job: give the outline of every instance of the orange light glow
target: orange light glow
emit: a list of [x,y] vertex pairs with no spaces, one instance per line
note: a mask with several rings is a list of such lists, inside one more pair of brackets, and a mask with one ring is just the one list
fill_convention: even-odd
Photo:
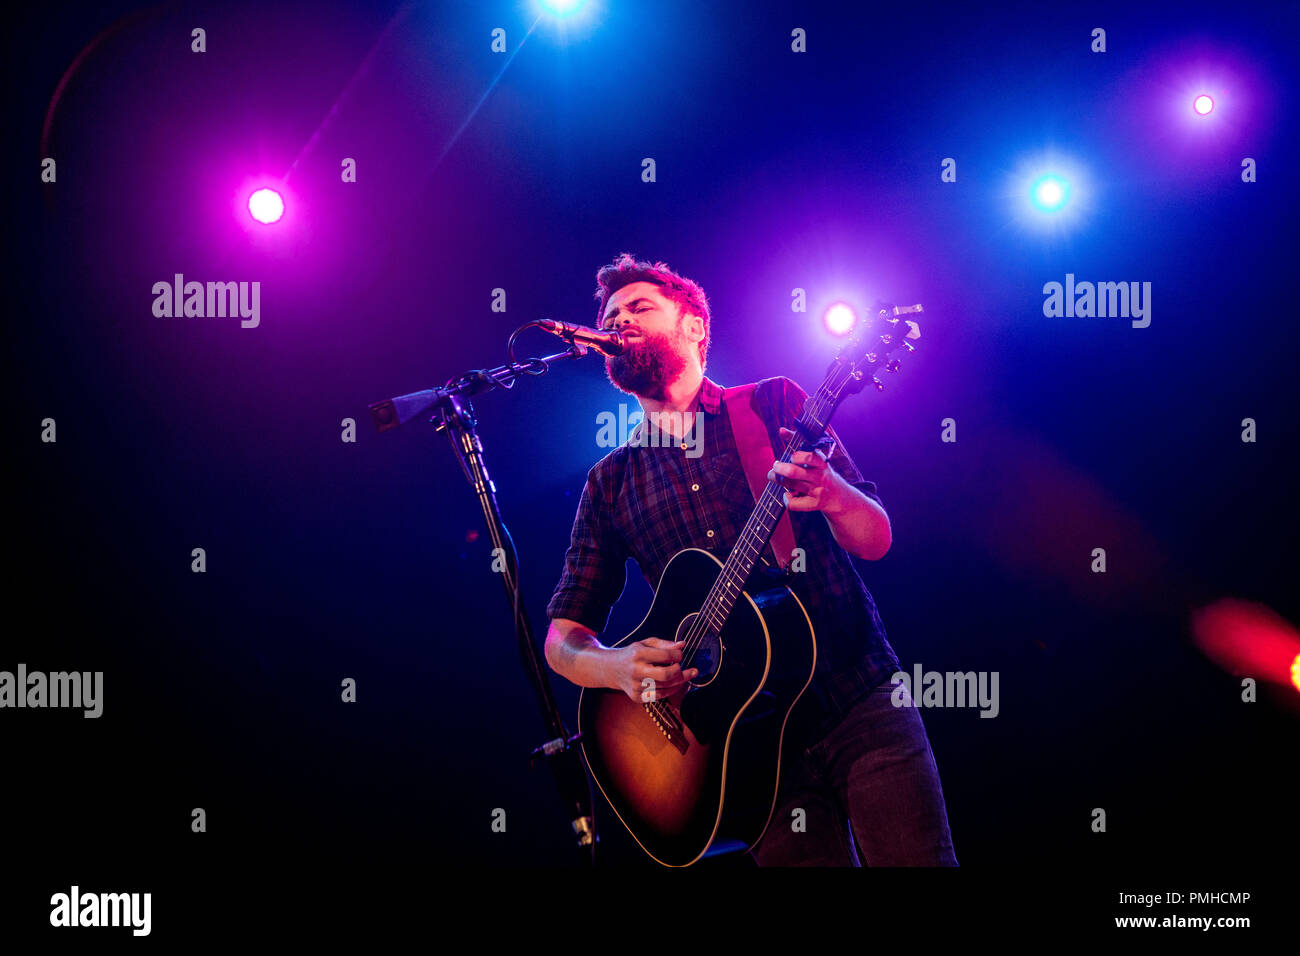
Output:
[[1192,616],[1192,630],[1196,644],[1217,665],[1233,675],[1253,677],[1300,689],[1300,632],[1270,608],[1258,603],[1229,598],[1217,601],[1194,612]]

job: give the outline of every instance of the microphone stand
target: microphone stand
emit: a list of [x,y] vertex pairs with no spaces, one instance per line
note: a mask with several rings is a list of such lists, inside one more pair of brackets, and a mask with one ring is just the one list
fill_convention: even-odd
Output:
[[569,814],[579,851],[594,868],[599,839],[595,826],[591,782],[578,756],[579,734],[570,734],[558,710],[548,675],[538,654],[530,623],[521,599],[518,560],[512,539],[502,520],[495,487],[488,474],[470,396],[496,388],[510,389],[522,376],[543,374],[552,362],[583,357],[589,349],[577,342],[568,349],[541,359],[532,358],[521,363],[514,360],[513,347],[515,336],[536,322],[517,329],[510,339],[510,363],[493,369],[468,371],[443,387],[411,393],[368,406],[377,431],[387,431],[430,413],[427,422],[449,437],[465,474],[480,503],[495,555],[505,555],[502,579],[513,613],[516,638],[523,667],[533,687],[550,738],[529,752],[530,767],[535,767],[539,757],[545,757]]

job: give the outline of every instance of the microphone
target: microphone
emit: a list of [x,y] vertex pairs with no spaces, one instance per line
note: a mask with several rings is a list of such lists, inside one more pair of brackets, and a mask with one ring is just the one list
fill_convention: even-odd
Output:
[[393,429],[431,411],[437,402],[438,394],[436,390],[426,389],[368,405],[374,425],[379,433]]
[[621,335],[615,331],[602,331],[588,327],[550,320],[539,320],[536,324],[545,331],[560,337],[573,344],[589,347],[608,357],[620,355],[626,349]]

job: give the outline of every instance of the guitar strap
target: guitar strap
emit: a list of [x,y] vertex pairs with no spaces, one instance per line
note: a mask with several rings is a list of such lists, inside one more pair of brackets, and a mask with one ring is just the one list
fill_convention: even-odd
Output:
[[[747,480],[756,504],[762,495],[768,483],[767,474],[777,456],[771,445],[766,426],[755,406],[755,383],[724,389],[723,402]],[[791,561],[796,544],[788,511],[782,513],[771,537],[770,548],[780,567],[784,570]]]

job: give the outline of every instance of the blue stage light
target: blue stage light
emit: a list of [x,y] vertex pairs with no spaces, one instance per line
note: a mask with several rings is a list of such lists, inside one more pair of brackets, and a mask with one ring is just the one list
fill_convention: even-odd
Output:
[[539,4],[544,11],[560,18],[574,15],[583,5],[585,0],[539,0]]
[[1056,212],[1063,208],[1069,202],[1070,190],[1068,181],[1058,175],[1048,174],[1040,177],[1034,181],[1030,191],[1031,200],[1035,208],[1043,212]]

